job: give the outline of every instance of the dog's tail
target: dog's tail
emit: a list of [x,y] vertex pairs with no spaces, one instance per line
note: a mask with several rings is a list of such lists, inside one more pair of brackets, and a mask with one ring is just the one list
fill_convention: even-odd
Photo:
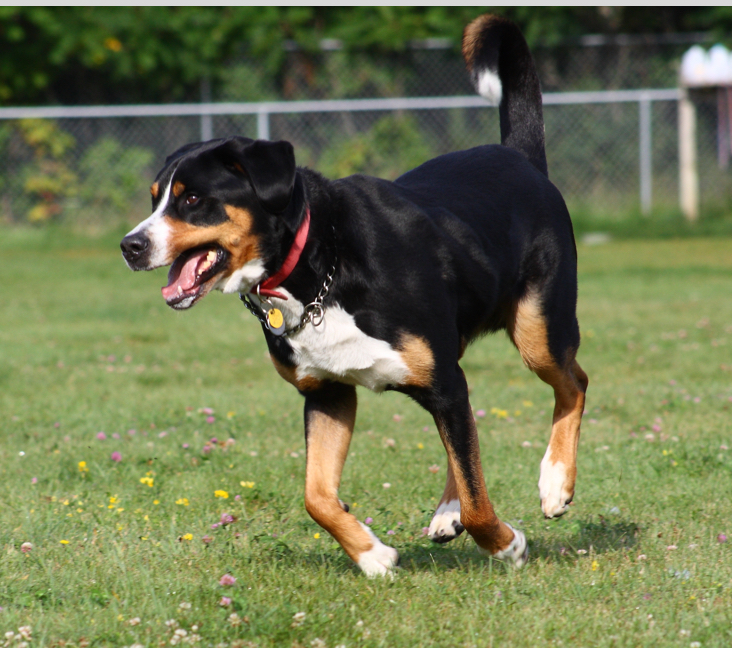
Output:
[[462,50],[472,82],[479,94],[499,105],[501,134],[501,143],[522,153],[543,175],[548,175],[546,160],[541,88],[535,65],[527,44],[519,28],[511,21],[496,15],[486,14],[477,18],[466,27],[463,35]]

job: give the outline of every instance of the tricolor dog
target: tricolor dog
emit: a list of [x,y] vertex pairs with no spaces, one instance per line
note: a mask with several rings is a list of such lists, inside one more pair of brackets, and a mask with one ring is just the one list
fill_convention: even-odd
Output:
[[576,312],[576,251],[570,217],[560,193],[547,178],[541,91],[533,60],[518,27],[503,18],[484,14],[465,28],[462,50],[476,90],[500,105],[501,145],[486,145],[437,157],[391,181],[358,175],[331,181],[296,164],[292,144],[236,137],[186,145],[170,156],[152,186],[153,214],[125,236],[120,246],[130,269],[145,270],[171,265],[163,296],[170,307],[188,310],[213,289],[240,296],[260,320],[276,371],[303,394],[307,453],[305,505],[309,513],[368,575],[388,574],[397,566],[398,552],[384,544],[339,501],[338,490],[356,416],[356,387],[404,392],[432,414],[447,454],[447,482],[428,532],[432,540],[447,543],[466,529],[483,552],[521,567],[528,557],[525,534],[498,519],[490,502],[482,472],[477,432],[460,361],[471,340],[504,328],[528,367],[553,388],[556,402],[549,445],[540,466],[539,492],[543,514],[550,519],[564,514],[574,495],[578,440],[588,378],[575,360],[580,341]]

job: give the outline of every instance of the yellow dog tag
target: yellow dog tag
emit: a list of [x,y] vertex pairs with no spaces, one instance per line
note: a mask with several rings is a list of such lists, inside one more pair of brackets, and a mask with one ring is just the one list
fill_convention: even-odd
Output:
[[274,335],[279,336],[283,334],[285,329],[284,322],[284,318],[282,312],[276,308],[272,308],[267,313],[266,320],[267,318],[267,325],[269,329]]

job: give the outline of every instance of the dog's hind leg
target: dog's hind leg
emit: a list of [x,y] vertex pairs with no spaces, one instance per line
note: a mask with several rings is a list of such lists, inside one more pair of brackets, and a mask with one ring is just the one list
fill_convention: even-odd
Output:
[[588,378],[575,359],[579,343],[579,332],[573,308],[569,309],[565,303],[562,313],[561,303],[552,310],[545,308],[539,292],[529,292],[516,306],[514,317],[508,328],[509,333],[528,367],[554,389],[555,403],[551,435],[547,449],[541,464],[539,487],[542,511],[547,518],[559,517],[566,512],[574,496],[577,471],[576,462],[581,420],[584,408]]
[[496,558],[510,562],[519,568],[527,561],[528,549],[524,534],[498,519],[488,496],[481,465],[478,435],[468,398],[468,389],[462,369],[456,365],[449,384],[438,387],[440,393],[427,401],[419,400],[433,415],[448,456],[448,461],[459,503],[461,523],[483,551]]
[[457,487],[451,465],[448,460],[447,469],[447,477],[444,492],[429,526],[428,535],[433,542],[442,543],[449,542],[460,535],[465,529],[460,520],[461,513]]
[[346,511],[338,498],[338,491],[344,463],[346,459],[355,421],[357,403],[355,387],[336,383],[325,383],[319,390],[306,393],[305,410],[305,425],[307,452],[305,500],[306,509],[313,519],[336,539],[346,552],[368,576],[388,575],[397,564],[398,556],[396,550],[381,543],[371,530]]

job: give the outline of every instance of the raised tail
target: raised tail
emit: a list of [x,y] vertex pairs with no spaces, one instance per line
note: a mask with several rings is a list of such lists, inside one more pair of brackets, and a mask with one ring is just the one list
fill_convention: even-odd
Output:
[[535,65],[527,44],[518,26],[510,20],[495,15],[485,14],[472,21],[463,32],[462,51],[474,86],[479,94],[499,105],[501,136],[501,143],[522,153],[543,175],[548,175],[546,157],[541,88]]

